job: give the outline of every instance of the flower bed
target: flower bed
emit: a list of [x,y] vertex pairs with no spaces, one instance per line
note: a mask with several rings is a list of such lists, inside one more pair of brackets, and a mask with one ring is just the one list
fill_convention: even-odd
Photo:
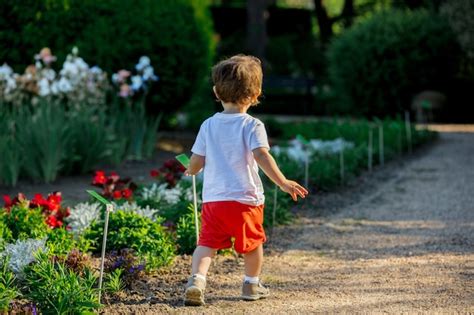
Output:
[[[92,262],[97,261],[101,246],[104,218],[102,205],[91,200],[83,202],[69,208],[63,206],[60,193],[53,193],[46,197],[37,194],[29,201],[26,196],[20,194],[16,197],[4,196],[5,205],[0,211],[0,310],[8,310],[14,298],[21,296],[29,301],[20,312],[32,312],[38,308],[43,313],[66,309],[71,312],[84,312],[97,310],[100,306],[97,287],[98,273]],[[104,293],[109,296],[127,288],[146,273],[171,264],[176,254],[192,253],[195,245],[195,230],[191,184],[188,178],[182,177],[184,169],[175,160],[169,160],[159,169],[150,171],[150,176],[156,179],[156,183],[146,186],[138,185],[116,173],[96,172],[91,181],[93,186],[101,189],[100,194],[112,202],[116,210],[110,214],[107,252],[105,266]],[[309,190],[330,189],[343,183],[366,167],[369,158],[374,159],[374,166],[381,150],[375,143],[370,158],[367,154],[369,129],[375,131],[373,125],[366,121],[358,122],[347,122],[292,125],[269,123],[270,133],[280,132],[281,140],[272,149],[284,173],[302,182],[305,178],[303,164],[309,156]],[[265,225],[280,224],[291,221],[291,199],[282,193],[277,193],[277,204],[274,208],[274,186],[265,180],[267,195]],[[404,124],[396,121],[385,121],[378,124],[384,126],[384,153],[388,159],[409,149],[409,142],[400,142],[398,136]],[[434,137],[432,133],[416,130],[410,126],[413,147],[419,145]],[[340,179],[340,156],[342,152],[346,163],[346,178]],[[299,140],[289,140],[289,130],[300,132]]]
[[112,75],[112,80],[97,66],[91,67],[79,56],[77,48],[73,49],[64,62],[61,69],[57,73],[52,65],[57,59],[47,47],[35,56],[36,63],[27,67],[23,74],[16,73],[6,64],[0,67],[0,124],[4,130],[0,136],[0,151],[5,153],[0,162],[0,184],[15,186],[19,178],[48,182],[55,180],[59,174],[86,173],[92,170],[100,163],[119,164],[126,159],[143,159],[151,157],[156,144],[158,129],[161,117],[147,117],[143,102],[150,88],[158,79],[148,57],[142,56],[132,72],[123,69]]

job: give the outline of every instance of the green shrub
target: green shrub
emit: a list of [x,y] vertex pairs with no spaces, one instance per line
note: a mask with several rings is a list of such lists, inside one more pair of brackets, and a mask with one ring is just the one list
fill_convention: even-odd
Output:
[[[173,259],[175,250],[174,245],[170,236],[160,224],[160,220],[156,222],[132,212],[117,211],[110,214],[108,238],[107,243],[107,250],[119,250],[127,248],[135,250],[140,257],[145,259],[147,269],[153,269],[168,265]],[[90,240],[97,251],[101,250],[103,231],[103,221],[99,221],[93,223],[89,229],[85,233],[85,237]]]
[[80,250],[82,252],[88,252],[90,248],[90,241],[86,239],[81,235],[75,236],[70,232],[64,228],[57,228],[48,230],[47,241],[46,243],[49,249],[48,254],[53,255],[64,256],[68,254],[74,249]]
[[80,314],[88,312],[91,313],[100,307],[98,299],[97,278],[90,269],[86,268],[82,275],[76,273],[62,262],[53,262],[45,253],[39,253],[36,262],[30,265],[25,268],[25,281],[27,288],[26,297],[34,302],[38,307],[42,314]]
[[5,224],[11,232],[11,238],[15,240],[19,239],[24,240],[30,238],[37,239],[45,237],[50,229],[45,222],[45,219],[40,208],[31,209],[26,205],[19,204],[11,207],[7,212],[5,208],[0,210],[3,213],[2,217]]
[[[92,0],[28,0],[20,2],[4,1],[0,4],[0,9],[4,13],[0,19],[0,61],[5,61],[19,71],[32,62],[31,57],[43,47],[48,45],[61,62],[75,44],[85,61],[92,65],[96,64],[111,73],[122,68],[131,69],[140,56],[145,55],[149,56],[160,78],[155,90],[150,95],[150,102],[160,110],[175,110],[189,100],[198,83],[209,69],[212,56],[212,27],[206,4],[197,0],[145,0],[141,1],[123,0],[96,1]],[[11,49],[11,47],[22,47],[22,49]]]
[[178,247],[178,254],[192,254],[196,246],[196,235],[195,220],[194,209],[193,205],[189,205],[187,213],[179,218],[177,222],[176,229],[176,240]]
[[347,113],[359,115],[379,116],[394,115],[405,109],[409,109],[413,95],[423,90],[428,89],[442,90],[444,85],[452,79],[456,72],[457,66],[458,47],[455,38],[446,21],[436,14],[425,11],[389,11],[375,15],[370,19],[355,25],[333,41],[328,52],[328,69],[336,102],[332,109],[333,113]]

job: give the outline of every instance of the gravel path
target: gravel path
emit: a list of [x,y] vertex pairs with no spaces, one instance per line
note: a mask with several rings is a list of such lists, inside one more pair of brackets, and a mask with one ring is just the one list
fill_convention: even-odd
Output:
[[161,273],[136,286],[129,294],[105,309],[105,313],[142,314],[173,313],[263,313],[427,313],[474,313],[474,133],[466,134],[441,134],[439,141],[410,158],[400,160],[356,180],[343,191],[309,199],[304,205],[297,224],[276,229],[268,246],[263,279],[272,289],[272,296],[266,300],[251,303],[238,300],[243,267],[242,260],[231,257],[217,257],[208,279],[207,306],[195,308],[183,308],[181,300],[182,289],[190,262],[190,257],[180,257],[172,269]]

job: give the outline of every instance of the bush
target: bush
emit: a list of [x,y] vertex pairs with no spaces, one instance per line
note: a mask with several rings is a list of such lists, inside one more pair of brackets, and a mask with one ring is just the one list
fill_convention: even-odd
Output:
[[[192,0],[169,1],[165,0],[145,0],[141,1],[121,0],[96,1],[90,0],[72,0],[68,1],[56,0],[28,0],[20,2],[12,1],[2,1],[0,9],[3,13],[0,19],[0,60],[9,63],[18,71],[32,62],[31,56],[47,45],[53,50],[61,62],[76,44],[84,59],[91,64],[97,64],[109,73],[122,68],[130,69],[138,58],[143,55],[149,56],[153,62],[160,80],[154,93],[150,94],[152,104],[161,110],[174,110],[188,101],[196,88],[198,83],[208,70],[211,62],[211,42],[212,30],[209,15],[202,7],[202,1]],[[22,47],[22,49],[11,49],[11,47]]]
[[[135,250],[140,257],[145,259],[147,269],[153,269],[168,265],[174,256],[174,245],[170,236],[160,224],[160,220],[156,222],[132,212],[117,211],[110,214],[109,227],[107,246],[107,250],[121,250],[127,248]],[[90,229],[85,231],[85,238],[90,240],[97,251],[101,250],[104,223],[101,221],[92,223]]]
[[409,108],[412,96],[421,91],[427,89],[442,90],[444,84],[453,78],[457,69],[458,48],[455,38],[446,21],[439,16],[425,11],[390,11],[375,15],[371,19],[356,25],[333,41],[328,52],[328,69],[336,102],[331,112],[350,114],[383,116],[392,115]]
[[176,227],[176,240],[178,247],[178,254],[192,254],[196,246],[196,234],[195,221],[194,208],[191,204],[188,207],[188,213],[187,213],[179,218]]
[[27,204],[20,204],[11,207],[8,211],[4,208],[0,210],[3,213],[2,217],[5,224],[11,232],[11,238],[15,240],[19,239],[24,240],[30,238],[38,239],[46,236],[50,228],[46,224],[41,208],[30,209]]

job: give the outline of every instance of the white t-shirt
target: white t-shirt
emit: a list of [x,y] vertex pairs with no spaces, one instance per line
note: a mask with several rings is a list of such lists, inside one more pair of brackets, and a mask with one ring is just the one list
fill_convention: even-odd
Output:
[[252,205],[260,205],[264,203],[264,194],[262,182],[258,174],[258,166],[253,156],[252,150],[261,147],[269,148],[267,136],[264,125],[261,121],[245,113],[230,114],[216,113],[215,115],[205,120],[201,126],[192,150],[194,154],[205,156],[203,191],[202,202],[225,201],[235,201]]

